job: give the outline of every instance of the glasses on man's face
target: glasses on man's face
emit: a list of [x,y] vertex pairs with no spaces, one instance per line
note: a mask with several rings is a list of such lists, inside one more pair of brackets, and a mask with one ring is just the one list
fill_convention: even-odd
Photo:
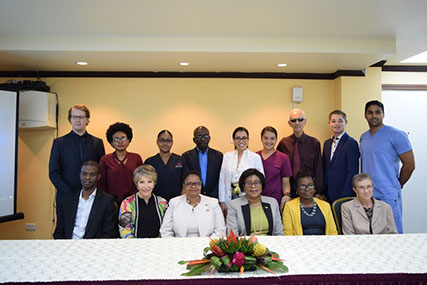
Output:
[[290,119],[291,122],[294,123],[298,121],[298,122],[302,122],[306,119],[304,118],[298,118],[296,119]]
[[81,120],[86,118],[86,116],[82,116],[72,115],[69,117],[74,120],[78,119]]
[[248,139],[248,137],[235,137],[234,140],[237,141],[247,141]]
[[164,143],[168,143],[168,144],[173,142],[173,140],[169,139],[158,139],[158,142],[163,144]]
[[315,186],[314,184],[304,185],[306,184],[300,184],[302,185],[298,185],[298,189],[301,190],[308,190],[306,189],[310,190],[312,190],[316,187]]
[[184,185],[188,187],[194,187],[192,186],[196,187],[200,187],[201,186],[201,182],[185,182]]
[[261,181],[256,181],[254,182],[245,182],[245,186],[248,187],[257,187],[261,185]]
[[199,135],[195,136],[196,141],[197,140],[200,140],[205,139],[206,140],[210,138],[210,136],[206,134],[204,135]]
[[115,142],[125,142],[129,139],[125,136],[121,137],[114,137],[113,140]]

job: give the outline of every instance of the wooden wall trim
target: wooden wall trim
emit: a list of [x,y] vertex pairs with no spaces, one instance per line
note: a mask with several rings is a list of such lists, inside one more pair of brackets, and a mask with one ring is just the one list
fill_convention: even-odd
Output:
[[383,84],[382,86],[382,90],[427,90],[427,85],[423,84]]
[[427,72],[427,66],[420,66],[422,65],[414,66],[398,66],[388,65],[390,66],[385,65],[382,67],[382,71],[385,72]]

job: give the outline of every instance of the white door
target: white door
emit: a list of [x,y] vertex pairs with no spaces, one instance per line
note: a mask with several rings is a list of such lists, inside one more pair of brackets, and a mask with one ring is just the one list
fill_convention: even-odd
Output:
[[384,123],[405,131],[409,136],[414,151],[416,168],[412,175],[411,179],[405,185],[402,192],[403,202],[403,225],[405,233],[427,233],[427,217],[426,213],[427,207],[427,178],[427,163],[427,91],[391,91],[387,90],[382,92],[382,103],[384,104],[385,112]]

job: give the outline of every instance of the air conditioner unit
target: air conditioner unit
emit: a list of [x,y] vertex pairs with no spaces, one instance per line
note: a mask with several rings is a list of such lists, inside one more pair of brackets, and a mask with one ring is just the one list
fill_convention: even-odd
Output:
[[20,91],[19,94],[19,128],[26,129],[49,129],[57,127],[56,116],[57,118],[57,99],[56,94],[37,91]]

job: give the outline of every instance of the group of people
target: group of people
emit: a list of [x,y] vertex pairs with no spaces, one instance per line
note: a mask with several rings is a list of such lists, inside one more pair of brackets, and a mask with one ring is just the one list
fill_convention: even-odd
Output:
[[157,137],[159,153],[143,161],[139,155],[126,151],[133,137],[131,126],[124,123],[116,123],[110,126],[106,133],[107,140],[116,151],[105,155],[102,140],[87,133],[85,128],[89,122],[90,114],[86,106],[78,104],[71,107],[67,116],[73,129],[69,134],[54,140],[49,165],[49,177],[56,188],[57,222],[54,238],[160,237],[211,236],[220,236],[231,229],[240,235],[311,235],[338,234],[330,204],[343,197],[358,196],[353,200],[342,205],[342,229],[344,234],[403,233],[401,214],[402,210],[401,189],[410,177],[415,167],[413,152],[407,136],[404,132],[383,124],[384,106],[380,101],[369,101],[365,107],[365,116],[370,128],[360,138],[361,175],[359,173],[359,147],[356,141],[345,132],[347,121],[346,114],[338,109],[329,113],[329,123],[333,136],[325,141],[322,154],[319,140],[306,134],[303,129],[308,121],[303,110],[295,109],[290,112],[288,123],[293,130],[293,134],[282,139],[276,148],[278,137],[276,129],[270,126],[264,128],[261,133],[263,149],[255,153],[249,150],[249,131],[243,127],[236,128],[232,135],[235,150],[223,154],[209,146],[210,136],[209,130],[203,126],[195,128],[193,139],[196,147],[180,155],[171,152],[174,137],[169,130],[161,130]]

